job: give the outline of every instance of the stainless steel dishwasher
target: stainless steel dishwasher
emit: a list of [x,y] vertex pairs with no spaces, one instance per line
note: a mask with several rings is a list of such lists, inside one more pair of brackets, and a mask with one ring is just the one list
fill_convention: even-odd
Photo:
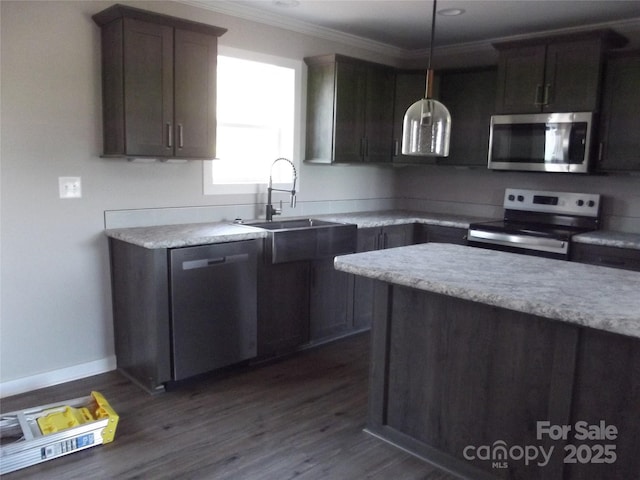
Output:
[[244,241],[180,248],[170,250],[171,327],[172,345],[172,380],[180,380],[248,359],[256,356],[257,334],[257,261],[260,244],[258,240]]

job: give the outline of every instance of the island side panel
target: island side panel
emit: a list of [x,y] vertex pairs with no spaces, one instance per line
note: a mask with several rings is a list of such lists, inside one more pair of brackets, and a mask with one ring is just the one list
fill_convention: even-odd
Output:
[[386,422],[386,415],[388,384],[388,363],[391,319],[389,309],[393,292],[392,286],[383,282],[373,281],[373,322],[371,332],[370,382],[369,388],[367,430],[372,433],[379,432],[384,426]]
[[[573,406],[571,422],[570,443],[580,450],[574,458],[577,462],[566,464],[565,478],[571,480],[612,479],[623,479],[640,478],[640,452],[637,447],[640,436],[640,339],[585,328],[581,334]],[[613,446],[615,457],[609,456],[611,463],[607,460],[607,451],[600,447]],[[617,430],[616,439],[611,436],[611,426]],[[606,427],[600,429],[602,421]]]
[[[380,298],[377,302],[385,308],[377,308],[373,334],[373,359],[378,365],[372,365],[372,397],[370,405],[369,429],[380,436],[411,450],[433,462],[476,478],[473,467],[485,470],[486,475],[505,478],[562,478],[562,441],[536,440],[536,422],[547,420],[554,424],[565,425],[569,420],[578,332],[576,327],[525,314],[391,284],[386,290],[387,304]],[[510,445],[539,445],[548,450],[553,445],[554,452],[549,463],[542,468],[533,461],[527,466],[522,462],[510,461],[498,467],[490,461],[464,459],[465,447],[493,446],[498,440]],[[385,289],[378,288],[378,297],[384,296]]]

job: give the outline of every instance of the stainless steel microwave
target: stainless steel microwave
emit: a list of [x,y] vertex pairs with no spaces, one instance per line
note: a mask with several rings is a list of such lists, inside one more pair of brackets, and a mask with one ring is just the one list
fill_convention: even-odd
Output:
[[488,165],[488,169],[576,173],[588,173],[590,165],[593,119],[593,112],[578,112],[576,113],[556,113],[505,115],[491,116]]

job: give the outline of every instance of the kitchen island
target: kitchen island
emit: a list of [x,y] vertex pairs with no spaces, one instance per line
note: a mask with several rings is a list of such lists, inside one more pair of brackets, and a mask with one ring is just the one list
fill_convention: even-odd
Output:
[[367,431],[467,478],[575,479],[639,478],[640,396],[640,273],[448,244],[425,244],[338,257],[334,260],[336,269],[377,280],[372,345],[371,380]]

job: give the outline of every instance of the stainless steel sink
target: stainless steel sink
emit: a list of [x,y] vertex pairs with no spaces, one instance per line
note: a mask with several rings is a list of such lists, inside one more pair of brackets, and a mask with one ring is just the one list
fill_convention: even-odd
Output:
[[326,221],[310,218],[273,221],[248,222],[243,225],[266,230],[269,234],[265,240],[265,255],[268,262],[275,263],[318,259],[343,254],[356,252],[357,240],[357,226],[353,224]]
[[251,222],[246,224],[254,227],[261,228],[272,231],[281,230],[302,229],[337,226],[346,224],[307,218],[309,219],[296,219],[277,221]]

